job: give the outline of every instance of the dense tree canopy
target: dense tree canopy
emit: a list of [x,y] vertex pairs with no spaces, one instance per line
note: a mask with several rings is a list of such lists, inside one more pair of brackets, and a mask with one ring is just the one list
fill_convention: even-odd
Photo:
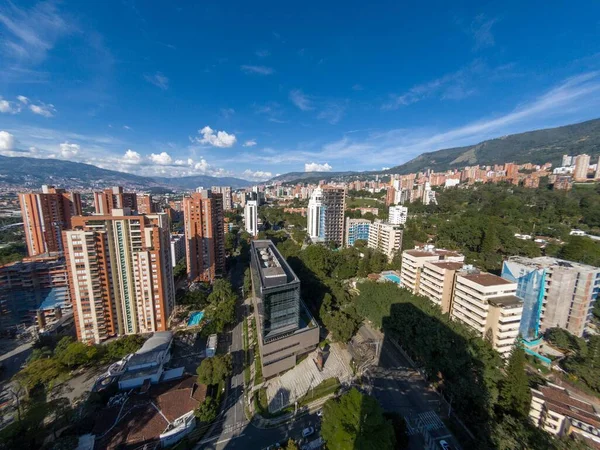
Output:
[[226,354],[228,355],[216,356],[209,358],[205,358],[197,368],[198,382],[207,385],[215,385],[226,378],[231,375],[232,367],[232,359],[230,354]]
[[326,402],[323,411],[322,435],[330,450],[370,450],[374,449],[383,450],[393,450],[395,442],[395,434],[391,422],[384,417],[383,412],[377,400],[360,392],[354,388],[337,399],[331,399]]

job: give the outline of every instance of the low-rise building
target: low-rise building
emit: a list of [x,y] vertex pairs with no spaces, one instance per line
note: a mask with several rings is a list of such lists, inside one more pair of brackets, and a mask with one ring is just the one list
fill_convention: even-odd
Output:
[[529,417],[534,424],[545,431],[559,437],[573,434],[585,441],[591,446],[600,447],[600,415],[598,410],[595,406],[564,388],[553,384],[545,386],[541,386],[536,389],[531,389],[532,397]]

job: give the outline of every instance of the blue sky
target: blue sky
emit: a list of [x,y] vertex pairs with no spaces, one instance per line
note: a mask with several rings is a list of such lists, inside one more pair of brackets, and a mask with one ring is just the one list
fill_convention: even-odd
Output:
[[453,2],[450,10],[447,2],[325,2],[219,2],[107,0],[40,2],[0,0],[0,155],[67,159],[144,175],[180,176],[197,174],[232,175],[259,181],[288,171],[371,170],[400,164],[426,151],[467,144],[515,132],[576,122],[600,116],[600,2]]

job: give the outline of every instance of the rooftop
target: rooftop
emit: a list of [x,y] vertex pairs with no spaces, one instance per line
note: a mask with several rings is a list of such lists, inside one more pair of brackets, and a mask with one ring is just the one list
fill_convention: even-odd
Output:
[[170,331],[164,331],[160,332],[155,332],[143,345],[140,349],[129,358],[128,363],[129,368],[154,362],[158,362],[158,358],[160,353],[168,349],[173,338],[173,333]]
[[493,305],[499,307],[508,307],[508,308],[512,307],[523,306],[523,300],[514,295],[507,295],[505,296],[497,297],[489,299],[488,302]]
[[508,262],[512,262],[541,269],[541,268],[558,267],[573,268],[594,271],[600,270],[599,268],[586,264],[569,261],[547,256],[544,256],[532,258],[521,256],[512,256],[508,258]]
[[460,274],[460,276],[468,280],[478,284],[486,287],[498,285],[515,284],[510,281],[493,274],[487,273],[466,273],[464,274]]
[[546,386],[542,386],[537,389],[532,389],[533,396],[539,399],[543,399],[546,403],[547,408],[558,413],[578,420],[594,426],[600,429],[600,416],[594,407],[588,402],[575,398],[568,390],[552,384]]
[[442,269],[449,270],[460,270],[465,265],[461,262],[441,261],[432,261],[434,262],[429,262],[426,264],[431,264]]
[[[174,420],[195,409],[206,398],[206,385],[196,385],[196,376],[187,376],[182,379],[157,385],[152,385],[147,394],[136,393],[130,396],[121,413],[119,422],[109,433],[106,437],[97,442],[98,448],[105,448],[116,449],[125,444],[144,443],[158,441],[159,437]],[[97,436],[101,436],[109,430],[118,414],[120,406],[103,409],[98,415],[93,432]]]
[[253,253],[255,262],[258,267],[261,280],[261,284],[263,288],[270,288],[284,285],[295,282],[299,282],[299,280],[286,261],[277,249],[271,240],[254,240],[251,245],[251,250]]

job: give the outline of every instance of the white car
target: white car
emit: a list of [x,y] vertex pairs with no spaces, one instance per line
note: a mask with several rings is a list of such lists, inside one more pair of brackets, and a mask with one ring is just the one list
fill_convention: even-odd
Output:
[[312,427],[308,427],[302,430],[302,436],[303,438],[307,438],[307,437],[312,435],[314,432],[314,428]]
[[322,417],[323,415],[323,411],[322,409],[317,411],[317,415],[318,417]]

